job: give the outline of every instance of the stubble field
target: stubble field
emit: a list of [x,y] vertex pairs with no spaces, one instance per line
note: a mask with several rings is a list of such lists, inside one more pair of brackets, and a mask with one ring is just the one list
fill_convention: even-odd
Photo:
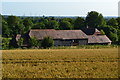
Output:
[[118,78],[118,48],[108,48],[104,49],[44,49],[22,50],[3,50],[2,53],[2,57],[3,59],[2,64],[2,68],[3,78]]

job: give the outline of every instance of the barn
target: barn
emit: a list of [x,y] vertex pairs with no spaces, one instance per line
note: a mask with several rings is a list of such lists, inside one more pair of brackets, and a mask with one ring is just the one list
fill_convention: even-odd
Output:
[[88,35],[88,44],[93,45],[111,45],[111,41],[112,42],[106,35]]
[[85,45],[89,45],[87,44],[93,45],[97,44],[104,45],[102,44],[106,45],[110,45],[112,41],[105,35],[102,35],[98,29],[92,29],[86,28],[88,29],[76,30],[63,30],[47,29],[31,29],[30,31],[23,35],[17,34],[19,35],[16,35],[15,39],[17,42],[20,38],[24,38],[24,41],[23,46],[29,46],[29,40],[31,37],[35,37],[37,40],[42,41],[44,37],[49,36],[54,40],[54,46],[72,46]]
[[88,44],[93,45],[110,45],[112,41],[105,35],[101,34],[101,32],[96,28],[85,28],[81,30],[88,36]]
[[27,39],[28,38],[33,37],[34,37],[40,41],[43,40],[44,37],[49,36],[54,40],[54,46],[72,46],[83,45],[87,45],[88,43],[88,38],[86,34],[81,30],[61,30],[47,29],[32,29],[26,34],[24,35],[19,35],[19,33],[16,37],[16,41],[19,41],[17,40],[21,38],[21,37],[25,38],[25,35],[26,35],[27,38],[26,38],[24,42],[24,45],[29,45]]

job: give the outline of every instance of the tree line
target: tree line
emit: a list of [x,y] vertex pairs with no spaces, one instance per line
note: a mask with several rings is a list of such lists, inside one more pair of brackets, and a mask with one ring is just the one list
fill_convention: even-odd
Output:
[[108,36],[113,43],[119,44],[120,40],[120,17],[115,18],[105,19],[102,14],[95,11],[90,11],[92,12],[88,12],[87,16],[85,18],[81,17],[76,17],[75,19],[71,18],[65,18],[67,17],[62,18],[50,17],[44,17],[46,16],[40,17],[34,17],[36,18],[32,17],[18,17],[13,15],[7,16],[9,17],[2,16],[2,36],[4,39],[8,39],[9,40],[5,40],[8,41],[9,41],[10,38],[14,37],[17,34],[23,34],[27,32],[31,29],[48,29],[65,30],[75,30],[82,29],[87,27],[92,28],[96,28],[100,30],[102,34],[104,34]]

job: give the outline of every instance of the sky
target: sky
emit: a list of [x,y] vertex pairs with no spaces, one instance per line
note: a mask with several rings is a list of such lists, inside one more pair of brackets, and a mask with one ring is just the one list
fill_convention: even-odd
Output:
[[1,6],[0,13],[4,15],[9,15],[26,16],[43,16],[41,15],[50,16],[86,16],[88,12],[92,11],[96,11],[103,14],[103,16],[118,16],[118,4],[119,0],[2,0],[2,3],[0,3]]

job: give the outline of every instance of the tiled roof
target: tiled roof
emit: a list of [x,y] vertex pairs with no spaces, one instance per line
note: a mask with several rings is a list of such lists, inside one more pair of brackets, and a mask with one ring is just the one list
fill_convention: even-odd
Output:
[[30,29],[29,36],[31,37],[35,37],[40,40],[44,38],[45,36],[49,36],[53,38],[54,39],[87,39],[87,36],[83,31],[79,30],[61,30],[47,29],[32,29],[31,31]]
[[88,43],[107,43],[112,42],[106,35],[88,35]]

